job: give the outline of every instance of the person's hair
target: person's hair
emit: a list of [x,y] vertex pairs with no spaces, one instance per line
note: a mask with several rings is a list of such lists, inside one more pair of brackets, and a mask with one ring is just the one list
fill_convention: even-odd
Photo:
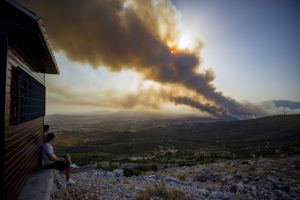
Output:
[[46,125],[43,126],[43,131],[45,132],[49,130],[50,126],[46,124]]
[[52,141],[55,137],[54,133],[48,133],[46,137],[46,142],[48,142]]

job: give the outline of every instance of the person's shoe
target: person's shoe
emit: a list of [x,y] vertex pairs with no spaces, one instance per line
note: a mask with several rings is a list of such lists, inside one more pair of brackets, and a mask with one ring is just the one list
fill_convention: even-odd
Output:
[[80,168],[80,167],[73,163],[69,165],[71,166],[69,167],[74,168]]
[[65,182],[67,186],[70,185],[72,185],[76,183],[76,181],[71,179],[71,178]]

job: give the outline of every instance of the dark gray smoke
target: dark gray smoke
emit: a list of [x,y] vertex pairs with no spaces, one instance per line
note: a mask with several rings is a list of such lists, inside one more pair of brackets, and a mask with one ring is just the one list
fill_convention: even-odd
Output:
[[[172,84],[196,92],[200,96],[216,105],[208,104],[204,104],[188,97],[183,97],[171,98],[170,100],[178,104],[183,104],[191,106],[217,117],[244,115],[248,115],[249,111],[232,99],[226,97],[216,90],[211,83],[214,79],[213,71],[204,71],[197,74],[196,69],[200,66],[199,49],[194,51],[178,50],[172,54],[168,43],[176,38],[177,34],[175,17],[176,13],[175,9],[168,0],[156,1],[134,1],[112,0],[90,0],[86,1],[78,0],[20,0],[19,2],[37,13],[43,20],[53,46],[56,51],[63,51],[71,60],[83,63],[87,63],[96,68],[103,65],[114,71],[118,71],[124,69],[132,69],[142,74],[145,79],[153,80],[163,84]],[[176,91],[172,91],[172,95],[176,97]]]

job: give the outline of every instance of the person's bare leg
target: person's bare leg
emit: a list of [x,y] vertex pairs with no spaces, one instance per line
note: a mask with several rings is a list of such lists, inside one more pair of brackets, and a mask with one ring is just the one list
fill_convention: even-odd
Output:
[[66,168],[65,172],[66,170],[66,180],[68,181],[70,178],[71,170],[69,166],[68,168]]
[[65,157],[67,162],[70,164],[72,163],[71,158],[72,157],[68,154],[66,154]]

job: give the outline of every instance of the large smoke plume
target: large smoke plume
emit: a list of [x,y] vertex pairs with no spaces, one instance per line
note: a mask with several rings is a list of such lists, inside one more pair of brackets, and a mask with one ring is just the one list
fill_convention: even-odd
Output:
[[83,63],[87,63],[96,68],[102,66],[110,68],[110,70],[117,71],[124,69],[132,69],[143,75],[145,79],[156,81],[163,85],[173,85],[195,93],[207,102],[204,103],[187,95],[181,96],[176,94],[176,90],[172,91],[168,95],[168,100],[178,104],[182,104],[187,105],[208,113],[219,118],[231,116],[239,116],[251,114],[242,105],[218,92],[212,84],[214,77],[214,73],[210,70],[195,72],[199,71],[200,63],[199,51],[201,47],[201,42],[195,50],[179,50],[175,48],[179,33],[176,27],[176,9],[169,1],[165,0],[128,1],[118,0],[103,0],[99,1],[93,0],[84,1],[80,0],[19,0],[22,4],[36,12],[43,20],[54,50],[64,52],[71,60]]

